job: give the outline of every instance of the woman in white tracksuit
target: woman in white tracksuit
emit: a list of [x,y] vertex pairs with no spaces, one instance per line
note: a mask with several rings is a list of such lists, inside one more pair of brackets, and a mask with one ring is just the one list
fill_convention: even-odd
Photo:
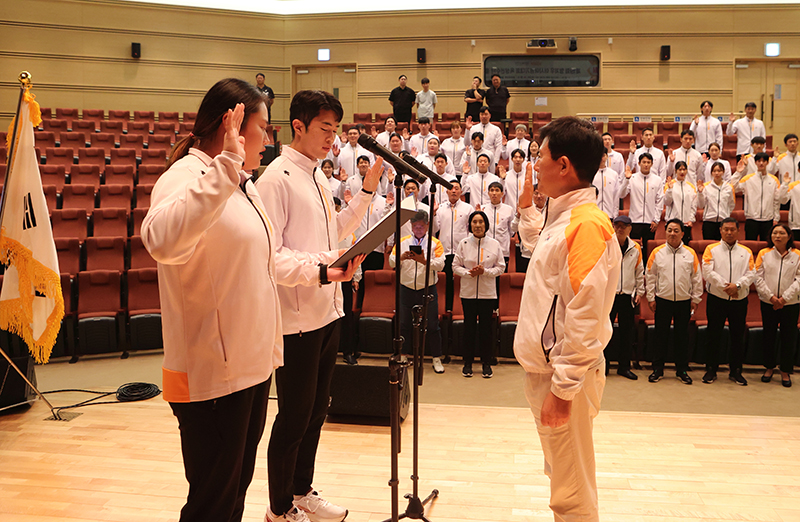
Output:
[[[472,365],[475,353],[476,342],[479,342],[483,378],[493,377],[490,362],[492,355],[492,346],[490,340],[492,311],[496,308],[497,293],[495,280],[505,271],[505,263],[502,248],[499,242],[485,235],[488,221],[486,214],[482,211],[475,211],[470,216],[468,223],[470,235],[458,244],[453,262],[453,273],[461,277],[460,294],[464,315],[464,340],[463,353],[464,365],[462,371],[463,377],[472,377]],[[478,334],[478,322],[481,328]]]

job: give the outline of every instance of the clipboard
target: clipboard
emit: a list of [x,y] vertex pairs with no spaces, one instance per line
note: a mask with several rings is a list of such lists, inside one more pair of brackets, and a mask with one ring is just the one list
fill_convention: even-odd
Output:
[[[334,268],[346,267],[347,263],[356,256],[362,254],[368,254],[395,232],[395,216],[398,209],[395,208],[372,227],[352,246],[340,257],[328,266]],[[405,204],[400,206],[400,212],[401,226],[415,215],[417,211],[413,209],[406,208]]]

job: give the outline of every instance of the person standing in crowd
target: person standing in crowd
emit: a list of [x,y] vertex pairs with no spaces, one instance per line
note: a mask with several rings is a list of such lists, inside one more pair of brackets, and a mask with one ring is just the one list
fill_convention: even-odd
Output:
[[456,121],[450,123],[451,137],[442,140],[440,148],[442,152],[448,157],[448,163],[453,165],[455,175],[461,176],[460,167],[463,163],[464,153],[470,145],[465,146],[464,142],[461,135],[462,129],[460,122]]
[[[525,138],[528,129],[525,124],[518,124],[515,128],[515,139],[508,140],[503,134],[501,137],[502,141],[501,154],[501,158],[504,159],[510,160],[510,153],[518,149],[522,150],[523,152],[528,150],[530,146],[530,141]],[[524,180],[524,175],[522,177]]]
[[477,158],[484,154],[489,160],[487,170],[491,173],[495,173],[494,169],[495,165],[493,153],[488,149],[484,147],[484,137],[481,132],[472,133],[470,140],[471,144],[465,151],[463,156],[462,171],[462,183],[465,188],[465,194],[467,191],[465,175],[467,177],[478,172],[477,163]]
[[505,270],[505,266],[502,248],[496,240],[486,236],[488,218],[482,210],[475,210],[469,217],[469,236],[459,243],[453,262],[453,274],[460,276],[460,296],[464,314],[463,377],[473,377],[472,367],[477,345],[482,363],[482,374],[484,378],[491,378],[493,374],[491,363],[493,356],[493,345],[491,341],[491,316],[496,304],[497,294],[495,281]]
[[721,240],[720,229],[720,223],[726,218],[730,217],[735,205],[734,184],[723,181],[724,173],[723,162],[715,162],[711,168],[711,180],[698,187],[697,203],[699,208],[703,208],[703,238],[707,240]]
[[775,155],[774,160],[768,166],[768,173],[775,175],[781,179],[785,173],[789,173],[791,177],[791,181],[798,181],[800,178],[800,154],[798,154],[798,135],[791,133],[784,136],[784,142],[787,147],[787,152]]
[[709,146],[707,154],[703,156],[703,170],[702,183],[698,181],[698,187],[712,180],[713,176],[711,170],[715,163],[719,162],[722,166],[724,170],[722,179],[725,183],[730,182],[732,178],[732,174],[730,166],[730,162],[721,158],[721,147],[715,143],[713,143]]
[[[539,151],[540,147],[538,142],[536,140],[532,140],[529,145],[528,152],[527,162],[534,166],[539,158]],[[533,173],[534,181],[537,179],[537,173],[535,172]]]
[[465,121],[466,131],[464,138],[465,147],[470,144],[472,135],[477,132],[483,134],[483,148],[488,149],[492,154],[491,158],[492,160],[491,171],[495,172],[495,163],[500,159],[502,152],[502,132],[500,128],[490,122],[491,113],[489,107],[482,107],[480,110],[480,123],[473,123],[473,119],[469,118]]
[[420,117],[418,121],[419,127],[419,132],[411,136],[409,142],[411,149],[411,153],[415,156],[426,153],[428,140],[435,138],[434,134],[430,133],[431,121],[428,117]]
[[525,393],[535,419],[545,459],[545,470],[550,479],[550,506],[556,520],[599,521],[592,431],[594,418],[599,411],[605,382],[603,351],[612,335],[610,317],[619,275],[621,253],[608,217],[597,207],[592,179],[602,158],[603,142],[591,122],[573,117],[561,117],[541,129],[541,156],[535,167],[538,172],[539,191],[550,196],[545,216],[533,206],[533,175],[526,172],[526,183],[519,202],[521,220],[519,231],[522,242],[533,253],[525,279],[514,343],[515,356],[525,371]]
[[688,171],[686,163],[682,161],[678,161],[675,166],[676,179],[667,178],[668,180],[665,186],[665,196],[666,214],[665,219],[668,221],[675,218],[680,219],[684,226],[683,244],[688,244],[692,239],[692,228],[696,219],[697,203],[697,190],[693,184],[687,180],[687,173]]
[[610,133],[606,132],[602,134],[602,137],[604,146],[608,154],[607,164],[606,166],[619,174],[619,184],[622,183],[625,172],[625,160],[622,154],[614,150],[614,138]]
[[274,91],[269,86],[265,85],[265,75],[262,73],[258,73],[256,76],[256,87],[262,94],[265,98],[265,102],[268,110],[268,114],[269,122],[272,123],[271,112],[271,108],[274,102],[275,96]]
[[415,102],[417,109],[417,117],[421,119],[424,117],[430,119],[428,120],[433,122],[435,107],[438,102],[436,93],[430,89],[430,80],[425,76],[421,81],[422,91],[417,92]]
[[498,166],[498,176],[503,179],[505,190],[505,202],[516,212],[518,199],[523,189],[525,180],[525,150],[517,149],[510,152],[510,164],[507,172],[502,166]]
[[794,246],[794,242],[791,232],[785,224],[778,224],[773,227],[767,247],[759,252],[755,262],[756,277],[755,284],[760,300],[764,338],[763,347],[764,373],[760,381],[767,383],[771,381],[776,363],[775,344],[778,326],[780,327],[781,341],[780,351],[781,355],[780,367],[781,379],[783,387],[791,387],[791,380],[796,352],[796,340],[798,328],[798,315],[800,311],[800,252]]
[[[644,268],[642,251],[640,246],[629,237],[632,223],[629,217],[624,215],[614,218],[613,223],[614,232],[622,253],[622,259],[620,267],[619,281],[617,285],[616,294],[610,317],[610,321],[618,320],[617,337],[618,362],[617,374],[632,380],[637,380],[638,376],[631,371],[630,361],[632,344],[631,340],[634,324],[634,317],[641,297],[645,295]],[[608,375],[608,361],[605,368]]]
[[412,109],[416,100],[416,94],[411,88],[407,87],[407,76],[403,74],[398,77],[399,86],[394,88],[390,93],[389,102],[393,109],[394,118],[397,123],[406,123],[410,124],[412,117]]
[[701,114],[694,117],[689,129],[694,133],[696,150],[706,157],[709,157],[708,150],[712,143],[716,143],[721,148],[723,144],[722,124],[717,118],[711,116],[714,104],[710,101],[703,101],[700,106]]
[[465,187],[465,193],[469,194],[469,203],[474,208],[479,209],[490,202],[489,191],[489,187],[492,183],[497,182],[502,186],[502,182],[500,178],[489,171],[490,160],[489,156],[484,153],[480,153],[477,157],[476,165],[477,167],[477,172],[468,176],[465,181],[462,177],[463,184]]
[[461,185],[459,181],[452,181],[452,188],[447,191],[447,199],[438,203],[434,210],[435,218],[435,225],[439,235],[439,239],[444,247],[445,262],[443,270],[446,276],[446,310],[452,310],[454,290],[452,264],[458,244],[468,236],[468,220],[473,208],[461,199]]
[[[483,104],[486,91],[480,88],[482,81],[480,77],[475,76],[472,81],[472,87],[465,92],[466,111],[464,115],[465,121],[469,118],[476,122],[479,118],[479,112]],[[464,146],[468,146],[467,142]]]
[[653,371],[647,380],[653,384],[663,378],[669,338],[670,325],[673,324],[673,338],[672,343],[675,359],[676,377],[685,384],[691,385],[693,381],[688,374],[689,367],[688,352],[688,332],[690,319],[702,297],[703,287],[700,264],[695,251],[683,244],[683,222],[679,219],[673,219],[667,222],[666,231],[666,242],[652,250],[648,259],[646,274],[646,294],[650,309],[654,312],[655,318],[656,351],[653,361]]
[[[375,156],[369,151],[364,148],[358,143],[359,131],[356,127],[351,127],[346,134],[347,142],[342,146],[338,155],[338,161],[339,169],[345,169],[347,176],[351,177],[356,175],[358,171],[358,159],[363,156],[369,159],[370,166],[375,163]],[[347,180],[341,180],[340,176],[340,181],[344,182]]]
[[389,139],[391,135],[395,133],[396,127],[396,121],[393,116],[389,116],[385,119],[384,126],[384,131],[373,136],[380,145],[386,148],[389,148]]
[[[272,370],[284,363],[280,320],[279,285],[316,285],[320,281],[318,264],[327,254],[287,254],[276,250],[274,228],[247,172],[257,168],[267,140],[268,114],[264,98],[251,84],[231,78],[218,81],[205,95],[198,110],[196,123],[191,134],[177,142],[170,155],[167,169],[154,186],[151,205],[142,223],[142,242],[158,264],[164,340],[163,393],[179,423],[183,460],[189,492],[180,520],[242,520],[246,492],[254,473],[257,447],[265,426]],[[328,275],[335,280],[350,280],[355,262],[346,270],[331,270]],[[259,312],[259,321],[249,321],[254,309]]]
[[754,152],[751,146],[752,139],[757,136],[766,138],[766,130],[763,122],[755,118],[757,107],[754,102],[749,102],[745,104],[745,117],[737,119],[732,111],[729,116],[729,123],[726,129],[726,135],[731,136],[737,135],[737,163],[743,155]]
[[[278,396],[278,412],[274,422],[267,454],[270,504],[266,514],[267,522],[319,520],[341,521],[347,516],[347,510],[320,497],[312,486],[316,453],[329,402],[331,381],[339,344],[340,318],[344,316],[342,290],[327,275],[327,264],[337,259],[334,255],[319,265],[319,285],[294,289],[279,288],[283,328],[284,364],[275,374]],[[331,94],[323,91],[302,90],[294,95],[290,107],[292,143],[282,149],[281,156],[271,163],[258,180],[256,185],[275,231],[275,251],[314,254],[330,250],[357,229],[377,189],[382,170],[382,159],[377,160],[363,181],[361,190],[352,196],[347,208],[336,215],[327,179],[312,175],[317,162],[327,155],[343,114],[341,103]]]
[[651,128],[647,128],[642,131],[642,146],[637,149],[635,141],[633,139],[630,144],[630,153],[628,157],[627,164],[633,173],[639,172],[640,166],[640,159],[643,154],[649,154],[652,162],[651,171],[664,180],[666,176],[666,160],[661,145],[654,146],[655,135]]
[[503,198],[503,184],[499,182],[493,182],[488,186],[489,204],[483,205],[481,209],[488,217],[486,236],[496,240],[500,243],[503,254],[505,264],[507,269],[510,256],[510,242],[511,236],[510,225],[516,212],[512,207],[502,202]]
[[652,169],[652,157],[647,153],[642,153],[639,159],[640,171],[630,175],[630,169],[626,168],[625,177],[630,179],[628,185],[619,193],[622,199],[630,193],[630,205],[629,216],[633,223],[631,238],[642,240],[643,249],[647,254],[647,241],[653,238],[658,224],[661,220],[661,215],[664,205],[664,182]]
[[345,184],[335,177],[333,176],[334,172],[334,164],[332,160],[327,158],[321,161],[320,169],[327,179],[328,179],[333,197],[343,200],[344,196]]
[[703,156],[696,150],[692,146],[694,142],[694,135],[692,131],[688,130],[684,130],[681,134],[681,148],[669,151],[669,159],[666,172],[667,176],[675,176],[676,163],[683,161],[687,166],[687,181],[694,186],[704,181],[701,177],[703,174]]
[[492,85],[487,90],[484,97],[487,105],[491,112],[491,122],[501,122],[501,120],[506,119],[507,106],[510,99],[510,94],[508,88],[501,85],[501,79],[499,75],[493,74],[491,78]]
[[[755,156],[760,153],[765,153],[766,147],[766,139],[761,136],[755,136],[751,141],[752,152],[744,155],[740,158],[737,157],[737,167],[739,162],[745,162],[745,169],[741,174],[737,173],[734,178],[737,181],[747,175],[758,172],[758,169],[755,162]],[[772,165],[776,158],[771,158],[767,155],[769,162],[767,167],[768,174]]]
[[738,243],[738,222],[732,218],[725,218],[720,227],[722,241],[708,246],[703,255],[703,274],[707,289],[707,339],[706,372],[703,378],[703,383],[711,383],[716,380],[718,368],[719,349],[724,326],[727,318],[731,339],[729,369],[729,379],[745,387],[748,381],[742,376],[742,366],[744,358],[744,336],[750,286],[755,281],[755,273],[753,255],[750,249]]
[[[389,211],[386,198],[377,191],[373,194],[368,208],[355,232],[356,238],[359,239],[365,235],[369,229],[379,222]],[[385,242],[375,247],[375,249],[367,255],[361,266],[362,274],[371,271],[383,269],[384,263],[384,251],[386,250]],[[364,285],[358,285],[356,305],[359,310],[362,306],[365,293]]]
[[780,187],[779,194],[779,203],[784,204],[789,203],[789,224],[794,241],[800,241],[800,180],[796,181],[791,181],[791,174],[787,172],[783,174],[783,182]]
[[742,178],[734,185],[737,193],[744,193],[745,227],[746,240],[755,240],[768,241],[769,232],[774,224],[777,224],[780,218],[779,203],[780,182],[776,177],[767,173],[767,166],[770,160],[766,153],[757,153],[755,159],[758,172],[741,177],[746,164],[741,160],[737,167],[737,178]]
[[[619,204],[620,194],[626,191],[629,181],[629,177],[623,177],[620,184],[618,173],[607,167],[607,154],[604,148],[602,159],[597,172],[595,175],[592,183],[598,191],[597,200],[597,204],[600,209],[608,215],[611,220],[617,217],[619,210]],[[626,173],[630,174],[629,169]]]
[[[399,317],[404,345],[404,353],[413,354],[412,315],[412,308],[417,305],[423,306],[426,292],[430,297],[427,310],[427,332],[425,336],[425,346],[420,347],[420,354],[424,356],[426,348],[431,357],[435,373],[444,373],[444,367],[441,360],[442,352],[441,335],[438,320],[438,295],[437,290],[438,272],[442,270],[445,264],[444,249],[440,241],[435,238],[428,238],[429,218],[426,211],[418,211],[411,219],[412,234],[401,239],[399,251],[401,264],[400,311]],[[429,286],[425,288],[425,264],[430,240],[432,240],[429,281]],[[389,258],[390,267],[395,268],[398,248],[393,248]]]

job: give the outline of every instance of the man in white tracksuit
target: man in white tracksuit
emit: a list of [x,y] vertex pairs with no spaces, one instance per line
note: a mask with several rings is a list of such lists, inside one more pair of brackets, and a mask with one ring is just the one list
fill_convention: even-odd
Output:
[[551,198],[543,215],[533,205],[532,172],[528,177],[519,203],[521,218],[519,230],[522,242],[533,252],[524,286],[514,347],[516,357],[526,371],[525,385],[526,395],[535,418],[545,458],[545,472],[550,477],[551,491],[550,505],[556,521],[599,521],[592,435],[593,419],[598,412],[605,382],[603,351],[612,334],[612,325],[609,319],[619,275],[621,252],[609,219],[596,205],[594,188],[591,183],[603,154],[602,139],[590,122],[573,117],[562,117],[541,129],[542,143],[539,160],[534,167],[538,173],[538,189]]

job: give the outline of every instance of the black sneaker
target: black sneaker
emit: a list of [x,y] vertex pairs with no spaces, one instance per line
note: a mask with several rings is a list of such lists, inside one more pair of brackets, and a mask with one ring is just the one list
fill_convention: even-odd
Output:
[[648,381],[652,383],[658,382],[663,376],[664,374],[663,369],[655,369],[648,378]]
[[471,365],[465,365],[462,369],[462,375],[465,377],[470,378],[473,376],[473,372],[472,367]]
[[617,370],[617,374],[631,380],[637,380],[638,376],[629,369],[627,370]]
[[345,354],[344,357],[344,361],[349,365],[358,365],[358,362],[354,354]]
[[717,375],[715,371],[709,370],[703,375],[702,382],[708,384],[713,383],[716,379],[717,381]]
[[729,379],[735,382],[739,385],[743,386],[747,386],[748,383],[746,379],[742,376],[741,371],[737,371],[737,372],[732,373],[729,375]]
[[490,378],[493,376],[493,372],[491,366],[492,365],[484,364],[482,366],[482,377],[485,378]]
[[685,384],[690,385],[694,382],[693,381],[686,371],[678,371],[676,374],[677,378],[683,382]]

